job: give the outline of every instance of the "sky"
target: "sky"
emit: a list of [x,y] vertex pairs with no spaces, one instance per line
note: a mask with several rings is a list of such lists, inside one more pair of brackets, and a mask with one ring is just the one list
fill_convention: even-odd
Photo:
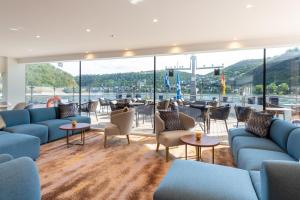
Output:
[[[109,59],[86,61],[82,61],[82,74],[106,74],[119,73],[132,72],[149,71],[153,70],[153,57],[140,57],[136,58]],[[263,59],[263,52],[262,48],[257,50],[240,50],[219,52],[201,53],[194,54],[197,58],[197,66],[202,67],[203,65],[208,66],[215,66],[224,65],[225,68],[233,64],[242,60],[249,59]],[[190,67],[190,58],[192,54],[188,54],[184,55],[157,56],[157,70],[161,70],[171,66],[179,66]],[[75,76],[79,75],[79,62],[64,62],[62,67],[57,65],[59,63],[51,63],[55,66]],[[281,54],[294,47],[285,47],[283,48],[277,48],[267,49],[267,57],[272,57]],[[204,75],[212,71],[208,69],[201,69],[196,71],[196,74]]]

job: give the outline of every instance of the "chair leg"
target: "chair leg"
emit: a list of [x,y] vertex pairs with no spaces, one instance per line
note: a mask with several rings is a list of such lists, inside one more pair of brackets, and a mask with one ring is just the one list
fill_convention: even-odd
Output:
[[107,136],[105,134],[104,139],[104,148],[106,148]]
[[160,144],[158,143],[157,142],[156,152],[160,151],[159,150],[159,148]]
[[225,121],[224,119],[225,123],[225,124],[227,132],[228,134],[228,128],[226,119]]
[[95,112],[97,123],[98,121],[98,119],[97,112]]
[[237,120],[237,124],[236,126],[238,129],[239,122]]
[[166,147],[166,162],[168,162],[169,158],[169,147]]
[[130,142],[129,135],[126,135],[127,137],[128,144],[130,144]]

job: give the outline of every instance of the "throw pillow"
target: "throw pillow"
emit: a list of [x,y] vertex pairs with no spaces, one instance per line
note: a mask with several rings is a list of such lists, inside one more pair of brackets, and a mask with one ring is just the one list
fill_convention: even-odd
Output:
[[181,125],[180,118],[179,120],[179,115],[177,111],[160,111],[160,118],[164,121],[165,125],[165,130],[169,131],[176,130],[181,130],[183,129]]
[[269,131],[268,131],[272,121],[273,115],[268,113],[257,112],[253,112],[251,113],[246,125],[246,130],[256,135],[261,137],[265,137],[267,136]]
[[4,120],[0,114],[0,129],[4,129],[6,126],[6,124]]
[[62,118],[72,117],[76,115],[76,113],[77,107],[75,103],[72,103],[68,104],[59,104],[58,108],[59,110],[59,116],[62,120]]

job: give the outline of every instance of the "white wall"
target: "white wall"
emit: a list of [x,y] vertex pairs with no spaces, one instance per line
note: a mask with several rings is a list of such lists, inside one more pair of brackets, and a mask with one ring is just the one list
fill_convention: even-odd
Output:
[[13,58],[6,58],[0,57],[0,71],[3,78],[3,100],[8,102],[9,103],[13,106],[18,103],[21,102],[25,102],[25,64],[18,64],[17,60]]

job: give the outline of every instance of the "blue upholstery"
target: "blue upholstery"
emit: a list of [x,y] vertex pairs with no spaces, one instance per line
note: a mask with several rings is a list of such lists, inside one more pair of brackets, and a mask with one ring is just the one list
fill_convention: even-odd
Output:
[[295,161],[294,159],[287,154],[283,152],[279,152],[266,150],[256,149],[250,149],[244,148],[246,149],[241,149],[239,152],[237,164],[238,168],[239,168],[247,170],[260,170],[262,165],[263,161],[268,160],[278,160]]
[[287,143],[288,137],[291,131],[298,127],[296,127],[296,126],[291,123],[284,120],[274,120],[270,128],[270,138],[283,149],[286,150],[287,148]]
[[31,123],[35,123],[39,122],[44,121],[55,119],[56,119],[58,115],[57,114],[57,109],[56,107],[52,107],[50,108],[45,108],[29,109],[30,115],[30,119]]
[[40,185],[38,171],[34,163],[31,159],[26,157],[20,158],[5,162],[0,164],[0,199],[7,200],[41,200]]
[[65,119],[70,120],[72,120],[70,121],[75,120],[79,123],[89,123],[90,125],[91,121],[90,117],[77,115],[76,116],[64,118]]
[[249,172],[252,182],[253,186],[255,190],[256,194],[258,197],[258,199],[261,199],[261,182],[260,171],[251,171]]
[[4,162],[6,162],[12,160],[13,158],[11,155],[7,154],[0,154],[0,164]]
[[7,127],[23,124],[29,124],[30,122],[30,116],[28,110],[12,110],[10,111],[4,111],[0,112],[0,114],[5,122]]
[[300,159],[300,129],[296,128],[298,129],[295,129],[290,133],[287,144],[287,152],[295,159],[299,161]]
[[50,120],[39,122],[37,123],[39,124],[46,125],[48,128],[48,132],[49,136],[48,139],[50,141],[56,140],[60,138],[62,138],[66,136],[66,131],[61,130],[58,128],[62,125],[71,123],[70,122],[70,120],[56,119],[52,119],[54,120]]
[[4,131],[10,132],[13,133],[20,133],[35,136],[39,138],[40,138],[41,145],[48,142],[48,127],[43,125],[35,124],[24,124],[22,125],[18,125],[9,127],[4,129]]
[[30,158],[34,159],[34,160],[38,158],[40,150],[40,139],[36,137],[28,135],[23,134],[11,133],[1,132],[0,137],[0,154],[9,154],[16,158],[24,156],[32,157]]
[[239,151],[244,148],[264,149],[266,150],[282,152],[282,149],[272,141],[266,138],[252,137],[248,137],[238,136],[240,137],[235,137],[233,140],[232,147],[232,151],[235,161],[237,161],[237,159],[239,156]]
[[300,164],[297,162],[273,161],[267,161],[262,164],[261,179],[261,186],[262,196],[261,200],[300,200],[300,186],[299,182],[300,178]]
[[207,200],[218,200],[222,199],[227,200],[257,200],[257,197],[254,189],[253,189],[251,180],[248,171],[223,166],[197,162],[193,161],[177,160],[173,162],[173,163],[167,174],[154,194],[154,200],[181,200],[185,199],[192,200],[196,199]]
[[228,135],[228,141],[230,146],[232,146],[232,142],[235,137],[238,136],[242,136],[257,137],[255,136],[251,133],[245,130],[245,128],[231,128],[230,130],[229,128]]

